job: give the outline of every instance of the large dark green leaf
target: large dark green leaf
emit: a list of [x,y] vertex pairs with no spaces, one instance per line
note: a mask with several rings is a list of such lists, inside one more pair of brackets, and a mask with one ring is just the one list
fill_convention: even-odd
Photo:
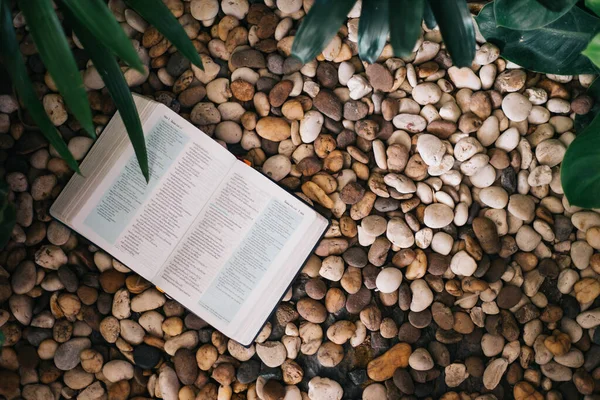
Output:
[[576,115],[574,122],[574,129],[576,133],[582,132],[593,120],[600,112],[600,79],[595,79],[586,92],[586,94],[592,98],[594,102],[594,104],[591,109],[587,114],[581,115]]
[[79,22],[74,14],[69,10],[65,8],[64,13],[66,18],[72,26],[77,36],[90,56],[94,65],[101,76],[119,112],[133,146],[139,165],[143,174],[147,181],[149,180],[148,159],[143,130],[135,104],[127,83],[115,58],[107,47],[97,41],[92,32]]
[[600,20],[575,7],[556,21],[542,28],[531,31],[510,30],[496,25],[493,4],[489,4],[484,7],[476,18],[481,33],[487,40],[499,46],[503,57],[527,69],[539,72],[566,75],[597,73],[596,69],[589,59],[581,54],[581,53],[600,26]]
[[48,70],[71,112],[77,119],[90,137],[95,138],[94,128],[92,120],[92,115],[81,76],[69,47],[61,25],[53,9],[51,0],[19,0],[19,6],[24,15],[31,34],[34,40],[42,60]]
[[588,44],[586,48],[583,50],[582,54],[590,59],[596,66],[600,68],[600,34],[597,34]]
[[314,59],[325,47],[332,39],[346,19],[348,14],[356,0],[316,0],[312,7],[304,18],[297,33],[296,33],[292,48],[292,53],[295,57],[299,58],[302,63],[306,63]]
[[62,0],[62,4],[70,10],[75,19],[87,28],[95,38],[107,47],[124,61],[142,73],[144,72],[144,67],[129,39],[108,8],[105,2],[101,0]]
[[437,23],[434,16],[428,1],[425,1],[423,14],[424,12],[424,20],[427,27],[427,28],[432,29],[436,27]]
[[552,11],[558,12],[567,7],[567,3],[570,3],[570,0],[536,0],[536,2],[537,2],[545,8]]
[[596,116],[592,123],[582,132],[578,134],[574,141],[570,144],[564,157],[561,167],[561,181],[564,192],[571,205],[587,208],[599,208],[600,206],[600,173],[600,117]]
[[494,10],[497,24],[510,29],[525,30],[531,30],[540,28],[555,21],[566,13],[576,4],[577,0],[569,0],[559,1],[561,7],[557,10],[550,9],[543,5],[537,0],[494,0]]
[[126,3],[151,24],[166,38],[187,58],[195,65],[201,69],[203,69],[202,63],[197,51],[181,25],[164,3],[160,0],[126,0]]
[[475,54],[475,31],[472,18],[465,0],[428,0],[436,20],[449,53],[454,63],[459,67],[470,67]]
[[594,12],[595,14],[600,16],[600,0],[585,0],[585,6]]
[[389,2],[378,0],[363,0],[362,4],[361,15],[359,20],[358,41],[359,55],[361,59],[370,63],[374,63],[381,53],[385,45],[389,29]]
[[55,127],[49,119],[30,82],[22,56],[19,50],[15,32],[13,28],[11,15],[9,5],[9,0],[0,0],[1,4],[0,14],[0,45],[3,65],[6,69],[17,92],[31,116],[38,126],[43,134],[49,142],[73,170],[79,172],[78,164],[69,151],[67,146]]
[[423,12],[425,0],[390,0],[389,4],[390,32],[390,39],[394,52],[397,57],[405,57],[410,55],[421,32],[421,24],[423,17]]

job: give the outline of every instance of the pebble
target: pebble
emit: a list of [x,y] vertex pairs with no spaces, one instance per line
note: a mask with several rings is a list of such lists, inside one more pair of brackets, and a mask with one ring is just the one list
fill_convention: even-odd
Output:
[[76,367],[80,361],[80,353],[91,346],[91,341],[87,338],[74,338],[61,344],[56,350],[54,357],[54,363],[57,368],[64,371],[70,370]]
[[410,306],[410,310],[414,312],[420,312],[426,309],[430,306],[433,301],[433,293],[427,284],[425,280],[417,279],[410,284],[410,288],[412,293],[412,300]]
[[434,362],[431,356],[428,351],[423,348],[418,348],[410,355],[409,359],[409,363],[410,367],[417,371],[425,371],[429,370],[434,367]]
[[274,368],[282,365],[286,358],[287,353],[285,347],[281,342],[276,342],[272,341],[272,342],[257,343],[256,348],[256,352],[259,357],[263,363],[269,367]]
[[377,276],[376,285],[378,290],[384,293],[393,293],[399,288],[402,281],[402,273],[399,269],[393,268],[384,268]]
[[401,342],[395,345],[378,357],[370,361],[367,366],[367,373],[369,378],[378,382],[382,382],[393,377],[397,368],[406,368],[409,364],[409,358],[412,352],[410,345]]
[[465,251],[461,250],[454,255],[451,260],[450,265],[452,272],[458,275],[465,276],[472,276],[477,268],[477,264],[473,258]]
[[162,396],[163,400],[176,400],[179,398],[178,393],[179,393],[180,385],[179,381],[175,372],[172,368],[168,366],[162,369],[158,377],[158,387]]
[[440,164],[444,155],[446,152],[446,147],[436,136],[428,134],[424,134],[419,136],[417,143],[417,150],[427,165],[436,166]]
[[448,206],[444,204],[436,203],[438,204],[432,204],[426,207],[424,213],[424,224],[431,228],[436,229],[442,228],[448,225],[453,221],[454,215],[452,209]]
[[466,67],[462,68],[458,68],[453,66],[448,69],[448,73],[450,78],[454,84],[458,88],[466,88],[477,91],[481,89],[481,82],[479,78],[471,69]]
[[439,86],[434,83],[428,82],[417,85],[413,90],[412,95],[414,100],[421,105],[434,104],[440,100],[442,92]]
[[502,110],[508,119],[515,122],[520,122],[526,120],[530,113],[532,109],[532,105],[530,101],[524,96],[518,93],[510,93],[506,95],[502,101]]
[[503,358],[497,358],[489,363],[485,370],[483,374],[483,383],[486,388],[490,390],[494,389],[499,383],[508,366],[507,360]]
[[128,362],[123,360],[115,360],[107,362],[102,369],[102,374],[111,382],[117,382],[123,380],[128,380],[133,378],[134,373],[134,369],[132,365]]
[[66,122],[68,118],[68,114],[63,99],[60,95],[56,94],[46,94],[42,100],[43,106],[50,120],[55,126],[59,126]]
[[144,344],[135,347],[133,353],[133,357],[136,365],[143,369],[150,369],[156,366],[160,361],[162,357],[160,350],[158,348]]
[[344,392],[340,384],[333,380],[328,378],[324,378],[316,376],[310,380],[308,384],[308,396],[310,400],[341,400]]

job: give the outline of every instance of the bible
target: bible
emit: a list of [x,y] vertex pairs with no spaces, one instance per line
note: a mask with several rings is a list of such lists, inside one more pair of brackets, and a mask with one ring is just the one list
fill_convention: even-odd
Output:
[[307,204],[237,158],[221,145],[163,104],[135,95],[134,99],[140,116],[147,145],[150,174],[149,183],[143,177],[122,120],[117,112],[80,165],[81,175],[74,175],[51,207],[51,215],[77,232],[152,283],[224,334],[244,345],[251,344],[328,227],[330,222]]

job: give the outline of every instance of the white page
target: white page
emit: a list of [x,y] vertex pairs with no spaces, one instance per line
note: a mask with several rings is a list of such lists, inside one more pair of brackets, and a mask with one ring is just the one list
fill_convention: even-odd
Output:
[[[318,236],[327,227],[327,221],[304,203],[290,195],[256,171],[240,162],[235,164],[165,264],[154,282],[178,301],[199,315],[209,323],[227,335],[238,337],[240,331],[253,328],[245,326],[248,321],[246,317],[252,316],[255,323],[261,325],[272,310],[312,248],[305,250],[306,256],[296,253],[308,232],[319,231]],[[265,289],[271,291],[274,297],[269,297],[269,302],[256,304]],[[290,263],[293,254],[298,256]],[[256,318],[263,316],[262,322]]]
[[151,177],[147,185],[140,170],[131,143],[121,157],[115,163],[71,222],[72,227],[81,234],[147,279],[152,280],[169,255],[236,160],[234,156],[187,121],[161,104],[144,124]]

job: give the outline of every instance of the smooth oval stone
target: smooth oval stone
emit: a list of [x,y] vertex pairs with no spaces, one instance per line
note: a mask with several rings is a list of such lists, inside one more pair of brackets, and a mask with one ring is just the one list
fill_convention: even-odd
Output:
[[505,285],[501,290],[496,300],[498,307],[505,309],[511,308],[517,304],[521,300],[522,294],[521,290],[519,287],[512,285]]
[[158,364],[162,357],[161,352],[158,348],[144,344],[140,344],[134,348],[133,355],[135,364],[141,368],[146,369],[150,369],[154,367]]

